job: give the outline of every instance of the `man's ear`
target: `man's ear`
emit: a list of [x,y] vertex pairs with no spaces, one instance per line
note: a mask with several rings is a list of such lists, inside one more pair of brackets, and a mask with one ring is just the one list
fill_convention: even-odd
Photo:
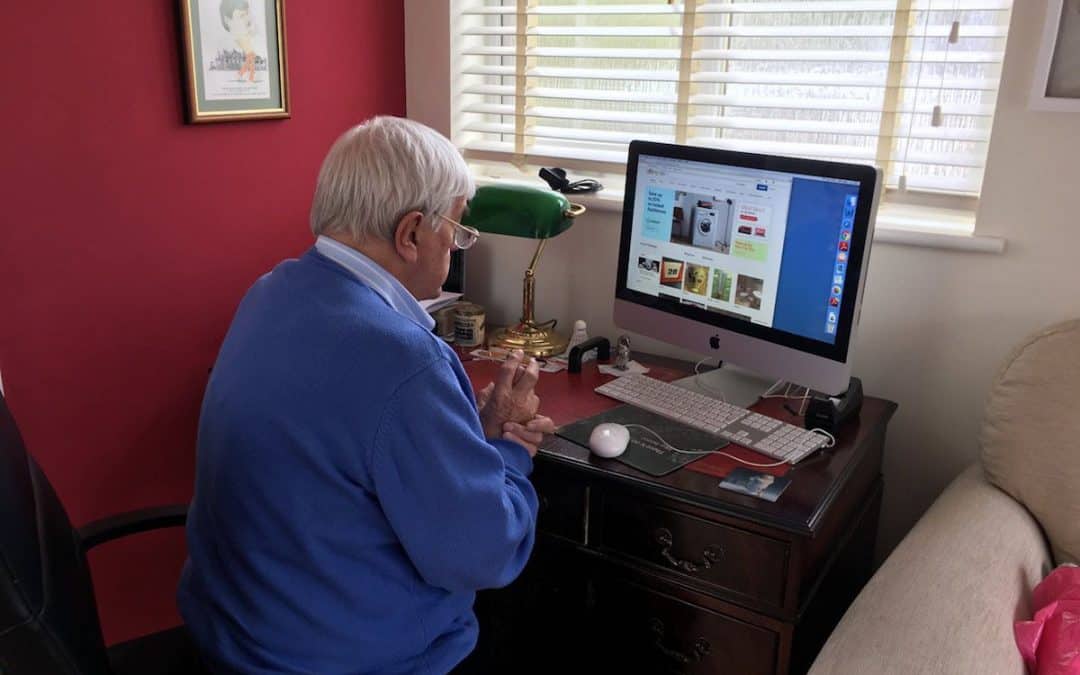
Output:
[[423,225],[424,215],[419,211],[410,211],[401,217],[395,227],[393,241],[396,253],[408,263],[416,262],[418,255],[417,239],[418,229]]

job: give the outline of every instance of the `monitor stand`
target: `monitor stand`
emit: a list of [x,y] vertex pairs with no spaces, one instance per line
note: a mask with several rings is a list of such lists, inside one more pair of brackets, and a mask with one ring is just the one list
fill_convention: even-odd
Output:
[[722,394],[724,401],[743,407],[751,407],[776,381],[730,364],[725,364],[722,368],[704,371],[697,375],[692,375],[674,382],[687,389],[716,398]]

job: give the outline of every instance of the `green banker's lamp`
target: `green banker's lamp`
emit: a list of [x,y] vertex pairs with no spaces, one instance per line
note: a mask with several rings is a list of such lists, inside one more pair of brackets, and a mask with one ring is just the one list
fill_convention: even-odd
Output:
[[567,348],[568,338],[554,330],[557,322],[553,319],[539,324],[535,320],[535,272],[547,240],[567,230],[575,218],[585,212],[585,207],[568,201],[566,197],[559,193],[526,186],[504,185],[481,186],[470,202],[468,211],[461,222],[483,232],[535,239],[540,241],[525,273],[521,317],[516,325],[498,329],[489,334],[489,346],[523,350],[525,354],[540,357],[562,354]]

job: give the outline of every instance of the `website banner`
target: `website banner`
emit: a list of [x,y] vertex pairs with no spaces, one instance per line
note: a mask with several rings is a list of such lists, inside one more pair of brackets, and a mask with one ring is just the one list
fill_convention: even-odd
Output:
[[640,156],[633,210],[632,248],[627,278],[630,289],[655,296],[668,297],[712,311],[730,315],[764,325],[772,326],[791,191],[791,178],[782,174],[647,156]]

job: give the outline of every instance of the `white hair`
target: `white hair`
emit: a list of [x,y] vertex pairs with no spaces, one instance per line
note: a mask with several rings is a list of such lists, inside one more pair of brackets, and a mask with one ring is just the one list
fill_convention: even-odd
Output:
[[432,227],[438,227],[437,215],[449,212],[456,199],[470,199],[475,191],[475,183],[462,156],[449,140],[434,130],[417,122],[392,116],[378,116],[348,130],[334,143],[323,162],[318,178],[310,216],[310,225],[314,234],[347,234],[358,242],[370,237],[392,239],[395,226],[406,213],[418,210],[429,219]]

